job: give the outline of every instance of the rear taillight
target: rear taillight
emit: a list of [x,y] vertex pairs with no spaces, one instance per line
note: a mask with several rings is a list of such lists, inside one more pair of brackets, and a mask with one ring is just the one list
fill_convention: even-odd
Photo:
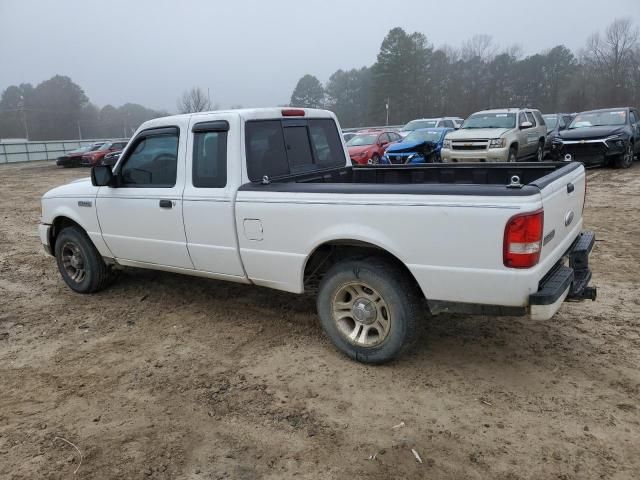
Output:
[[505,266],[511,268],[530,268],[534,266],[538,263],[542,246],[543,229],[544,221],[544,213],[542,209],[535,212],[517,215],[511,218],[507,223],[504,234],[503,255],[503,261]]
[[302,109],[283,109],[281,112],[283,117],[304,117],[306,112]]

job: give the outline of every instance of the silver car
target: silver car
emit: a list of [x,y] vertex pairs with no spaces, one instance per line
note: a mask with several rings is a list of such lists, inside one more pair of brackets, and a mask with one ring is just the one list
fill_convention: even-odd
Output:
[[444,141],[441,156],[443,162],[513,162],[525,159],[530,159],[536,161],[542,161],[544,157],[545,142],[547,131],[544,119],[539,111],[534,109],[510,109],[489,110],[478,112],[467,118],[460,129],[447,134]]

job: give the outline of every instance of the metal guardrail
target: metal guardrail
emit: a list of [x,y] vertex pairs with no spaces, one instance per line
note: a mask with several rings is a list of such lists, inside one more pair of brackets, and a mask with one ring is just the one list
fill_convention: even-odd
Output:
[[128,140],[126,139],[90,139],[88,140],[72,140],[54,141],[32,142],[0,142],[0,164],[34,161],[54,160],[68,152],[93,143],[117,140]]

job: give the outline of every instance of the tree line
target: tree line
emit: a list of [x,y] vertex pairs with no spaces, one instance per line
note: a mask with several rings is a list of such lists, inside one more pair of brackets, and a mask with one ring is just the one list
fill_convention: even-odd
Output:
[[421,32],[407,33],[401,28],[392,28],[383,40],[375,63],[367,67],[335,71],[324,85],[313,75],[305,75],[298,81],[290,100],[291,106],[329,109],[335,112],[344,127],[391,124],[402,124],[414,118],[453,115],[464,117],[481,109],[523,106],[537,108],[546,113],[583,111],[589,109],[640,104],[640,43],[638,29],[629,17],[616,20],[601,33],[591,34],[582,50],[573,52],[562,44],[535,55],[523,56],[518,45],[500,49],[488,35],[475,35],[458,48],[447,46],[435,48]]
[[149,109],[138,104],[128,103],[118,107],[107,105],[101,108],[91,103],[81,87],[65,76],[57,75],[34,86],[28,83],[10,86],[3,91],[0,97],[0,138],[27,138],[31,140],[54,140],[88,138],[108,138],[129,137],[142,122],[168,113]]

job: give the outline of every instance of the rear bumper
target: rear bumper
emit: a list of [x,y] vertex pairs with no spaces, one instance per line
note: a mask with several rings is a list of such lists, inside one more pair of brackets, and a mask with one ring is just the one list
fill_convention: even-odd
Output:
[[[587,231],[583,231],[560,261],[540,282],[538,291],[529,297],[530,317],[535,320],[548,320],[556,313],[565,300],[581,301],[587,299],[595,300],[597,295],[597,288],[588,286],[592,276],[589,266],[589,256],[595,244],[595,233]],[[565,265],[567,257],[569,265]]]

